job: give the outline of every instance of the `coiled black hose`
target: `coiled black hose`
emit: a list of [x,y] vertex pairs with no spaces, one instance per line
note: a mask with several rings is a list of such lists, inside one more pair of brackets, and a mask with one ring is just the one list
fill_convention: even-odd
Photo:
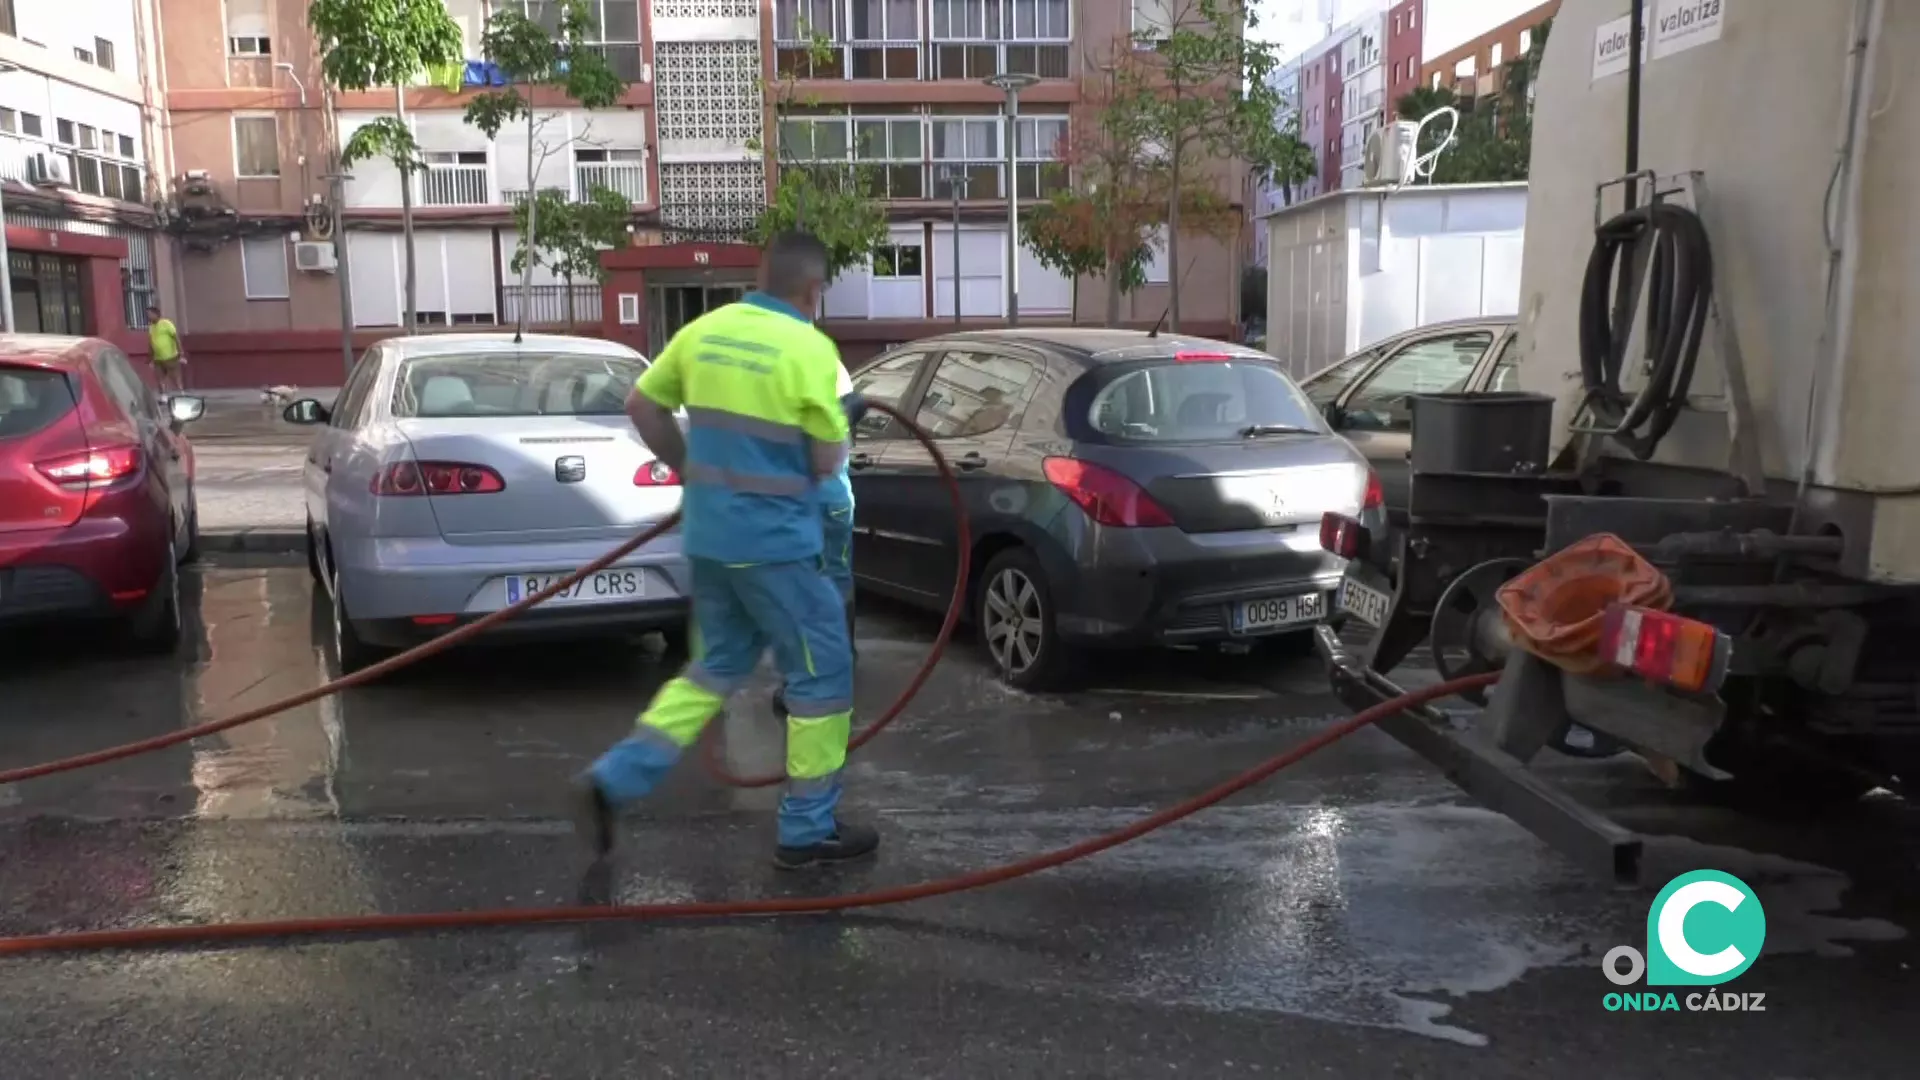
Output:
[[[1656,203],[1624,212],[1599,226],[1584,280],[1579,317],[1579,355],[1589,411],[1596,426],[1611,429],[1611,438],[1642,461],[1650,458],[1685,406],[1713,296],[1712,250],[1703,222],[1690,209],[1670,203]],[[1619,302],[1617,263],[1624,252],[1629,257],[1644,244],[1651,244],[1647,336],[1652,367],[1644,386],[1631,398],[1621,386],[1621,376],[1636,310]]]

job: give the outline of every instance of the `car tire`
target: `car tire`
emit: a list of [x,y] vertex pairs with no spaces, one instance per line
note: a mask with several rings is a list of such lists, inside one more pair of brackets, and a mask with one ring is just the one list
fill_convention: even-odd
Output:
[[307,517],[305,529],[307,566],[314,583],[330,586],[322,569],[314,525],[310,517]]
[[190,564],[198,560],[200,553],[199,545],[200,541],[198,522],[197,505],[193,504],[190,497],[190,505],[184,547],[179,556],[179,565]]
[[1023,692],[1066,689],[1079,672],[1078,655],[1058,634],[1051,592],[1039,560],[1027,549],[1015,547],[1001,552],[988,563],[975,588],[974,614],[980,642],[1004,683]]
[[339,572],[336,567],[329,583],[328,594],[336,655],[341,675],[353,675],[377,662],[384,657],[381,651],[363,641],[355,631],[345,606],[339,579]]
[[138,651],[154,655],[166,656],[176,653],[184,636],[183,612],[180,597],[180,577],[178,548],[170,537],[160,581],[141,608],[133,617],[129,627],[130,635]]

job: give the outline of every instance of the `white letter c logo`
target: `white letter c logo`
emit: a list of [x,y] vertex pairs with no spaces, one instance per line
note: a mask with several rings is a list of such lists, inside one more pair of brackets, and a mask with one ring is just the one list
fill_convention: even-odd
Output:
[[1747,958],[1732,944],[1710,956],[1692,949],[1685,935],[1684,924],[1687,916],[1695,906],[1706,903],[1717,904],[1732,912],[1747,898],[1741,890],[1721,881],[1697,880],[1681,887],[1670,896],[1662,907],[1657,922],[1659,944],[1667,959],[1680,969],[1695,977],[1708,978],[1722,975],[1744,964]]

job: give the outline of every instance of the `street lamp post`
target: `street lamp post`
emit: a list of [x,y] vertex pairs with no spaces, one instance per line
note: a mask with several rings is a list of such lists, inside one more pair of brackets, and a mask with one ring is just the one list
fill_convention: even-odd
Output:
[[956,325],[962,322],[961,303],[961,201],[969,184],[964,165],[954,164],[946,167],[944,179],[949,189],[952,202],[952,247],[951,256],[953,304],[953,319]]
[[1036,75],[1004,72],[983,80],[986,84],[1002,91],[1006,97],[1006,186],[1008,215],[1006,320],[1009,326],[1018,326],[1018,270],[1019,248],[1018,221],[1017,144],[1018,95],[1039,81]]
[[[10,252],[5,237],[4,180],[0,180],[0,332],[13,333],[16,327],[11,278]],[[16,64],[0,61],[0,74],[9,73],[20,70]]]

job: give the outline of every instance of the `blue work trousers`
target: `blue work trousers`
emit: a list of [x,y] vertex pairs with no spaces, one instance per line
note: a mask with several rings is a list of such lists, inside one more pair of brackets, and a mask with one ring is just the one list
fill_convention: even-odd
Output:
[[684,672],[664,685],[639,719],[635,732],[598,758],[590,773],[607,799],[617,805],[647,795],[723,707],[728,697],[751,677],[763,652],[771,647],[783,679],[787,712],[787,786],[777,814],[781,846],[808,847],[832,836],[851,723],[853,685],[851,649],[842,600],[816,560],[741,565],[690,559],[697,653]]

